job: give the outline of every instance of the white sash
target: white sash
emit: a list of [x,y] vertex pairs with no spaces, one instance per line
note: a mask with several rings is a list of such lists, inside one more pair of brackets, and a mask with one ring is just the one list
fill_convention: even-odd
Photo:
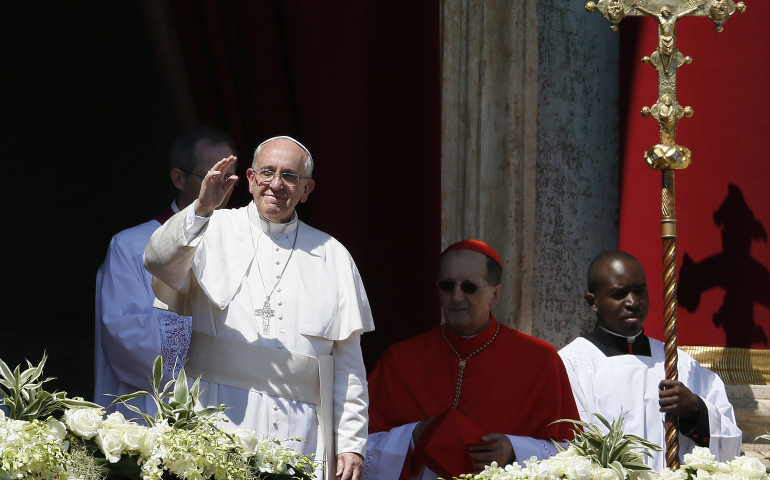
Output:
[[335,440],[333,432],[333,358],[330,354],[314,357],[292,352],[238,342],[193,331],[187,361],[183,367],[190,378],[200,377],[205,381],[316,405],[316,410],[322,434],[326,459],[324,478],[333,479],[336,472]]

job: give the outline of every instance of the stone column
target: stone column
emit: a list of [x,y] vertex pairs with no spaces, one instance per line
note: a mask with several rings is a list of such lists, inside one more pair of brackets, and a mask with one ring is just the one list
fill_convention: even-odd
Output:
[[504,294],[494,312],[502,323],[525,332],[532,332],[532,286],[534,265],[537,92],[537,16],[535,0],[444,0],[442,7],[442,203],[442,247],[468,236],[487,242],[499,253],[504,262],[503,281]]
[[504,263],[503,296],[494,313],[502,323],[561,347],[592,325],[591,313],[583,303],[585,270],[595,254],[617,247],[618,183],[618,33],[611,32],[602,16],[585,13],[584,2],[557,0],[444,0],[442,4],[442,246],[470,236],[487,242],[500,253]]
[[583,299],[586,290],[586,272],[590,261],[601,252],[618,248],[619,164],[618,106],[619,84],[619,32],[612,32],[604,16],[586,13],[584,1],[538,0],[539,32],[537,150],[537,190],[533,314],[536,319],[532,334],[560,348],[576,337],[592,329],[597,319]]

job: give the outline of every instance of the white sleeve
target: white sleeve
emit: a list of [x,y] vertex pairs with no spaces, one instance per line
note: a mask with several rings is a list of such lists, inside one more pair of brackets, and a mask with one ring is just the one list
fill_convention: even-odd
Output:
[[534,456],[538,460],[542,460],[550,457],[558,453],[556,447],[548,440],[542,440],[528,437],[505,435],[510,441],[515,454],[515,461],[523,465],[523,460],[528,460]]
[[713,382],[709,390],[700,392],[705,403],[708,409],[710,433],[709,448],[717,461],[725,462],[741,455],[742,439],[742,431],[738,428],[733,408],[728,399],[723,382],[717,375],[701,366],[709,377],[713,376]]
[[[102,352],[110,368],[121,382],[143,390],[150,388],[148,377],[152,370],[152,365],[155,359],[161,352],[159,327],[157,317],[160,311],[152,307],[154,296],[150,284],[150,276],[142,266],[142,253],[144,246],[135,244],[140,239],[128,237],[115,237],[110,244],[105,262],[101,270],[101,280],[97,294],[100,300],[99,305],[101,315],[97,320],[100,324],[97,329],[100,333]],[[99,403],[112,402],[105,397],[96,399]],[[97,392],[117,394],[117,392]]]
[[369,403],[365,369],[360,346],[360,334],[356,333],[341,341],[335,341],[332,350],[334,362],[334,431],[336,438],[337,454],[349,452],[355,453],[365,456],[368,431],[368,407]]
[[389,431],[370,434],[367,445],[364,475],[364,480],[398,480],[408,453],[414,429],[418,423],[411,423],[393,429]]
[[198,236],[203,228],[208,222],[212,215],[205,217],[198,216],[195,212],[194,208],[188,208],[184,224],[184,235],[188,243],[190,242]]

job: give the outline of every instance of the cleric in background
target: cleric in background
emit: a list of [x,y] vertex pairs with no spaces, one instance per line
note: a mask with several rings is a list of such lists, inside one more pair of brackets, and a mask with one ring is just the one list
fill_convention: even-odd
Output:
[[[727,461],[740,454],[742,435],[736,424],[733,408],[728,400],[722,380],[713,372],[703,367],[687,353],[678,350],[678,381],[665,380],[665,355],[663,343],[646,336],[643,331],[649,300],[643,267],[632,255],[620,251],[609,251],[598,256],[589,266],[587,302],[596,315],[598,322],[592,333],[576,339],[559,352],[567,369],[582,421],[599,424],[591,413],[598,413],[611,422],[624,414],[624,432],[642,437],[665,448],[665,415],[674,415],[679,427],[680,460],[696,446],[708,447],[717,461]],[[654,456],[644,461],[659,472],[665,467],[665,454],[650,452]]]
[[565,369],[555,349],[549,344],[499,324],[490,311],[500,299],[502,264],[496,252],[482,241],[464,240],[448,247],[439,258],[438,282],[440,301],[446,323],[413,338],[391,346],[382,357],[370,376],[370,438],[365,478],[380,480],[446,478],[480,471],[495,460],[500,466],[534,456],[544,458],[556,453],[549,438],[561,441],[573,439],[570,423],[551,424],[556,420],[578,418]]
[[[144,269],[142,257],[150,236],[175,213],[191,204],[198,196],[203,178],[211,167],[223,158],[235,154],[235,147],[231,138],[220,130],[202,125],[175,138],[170,154],[169,165],[170,177],[179,194],[165,212],[149,221],[122,231],[112,238],[103,265],[98,269],[96,285],[95,344],[94,354],[95,378],[94,401],[106,407],[118,396],[142,390],[151,391],[149,379],[154,361],[158,355],[163,355],[165,373],[170,377],[175,366],[179,369],[185,360],[190,339],[191,319],[168,311],[153,308],[154,295],[151,285],[151,275]],[[149,414],[155,413],[155,404],[150,397],[140,397],[129,402]],[[119,404],[107,411],[120,410],[130,418],[136,414]],[[227,175],[235,174],[235,165],[230,165]],[[229,193],[220,206],[225,207],[229,199]]]

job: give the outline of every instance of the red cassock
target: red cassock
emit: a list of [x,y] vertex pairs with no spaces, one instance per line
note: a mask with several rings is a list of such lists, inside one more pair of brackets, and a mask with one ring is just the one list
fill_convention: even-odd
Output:
[[[579,419],[566,371],[554,347],[545,342],[501,325],[498,334],[490,344],[467,360],[457,410],[485,434],[496,433],[562,441],[573,439],[572,423],[550,424],[557,419]],[[441,415],[453,408],[458,383],[459,359],[446,340],[451,343],[463,359],[489,342],[495,334],[498,324],[493,316],[488,326],[479,334],[469,339],[455,334],[444,325],[390,347],[384,354],[369,377],[370,409],[370,433],[379,432]],[[410,466],[405,465],[402,478],[407,478],[421,469],[422,465],[414,465],[414,458]],[[421,437],[418,449],[425,443]]]

